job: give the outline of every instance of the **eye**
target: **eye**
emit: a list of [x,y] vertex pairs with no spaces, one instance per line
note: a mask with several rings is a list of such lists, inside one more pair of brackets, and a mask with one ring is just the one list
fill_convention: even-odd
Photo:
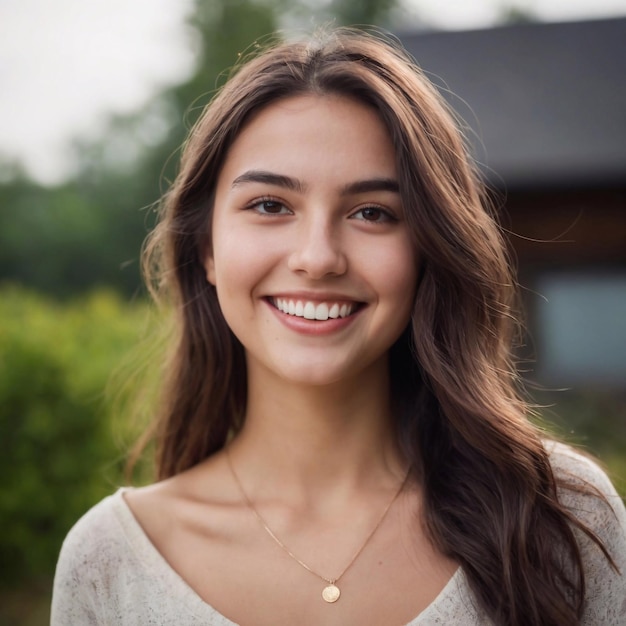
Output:
[[255,200],[245,207],[247,209],[251,209],[262,215],[284,215],[292,213],[282,202],[269,198],[263,198],[261,199]]
[[388,211],[376,206],[367,206],[360,209],[351,215],[351,219],[355,219],[375,223],[385,223],[397,221],[397,218]]

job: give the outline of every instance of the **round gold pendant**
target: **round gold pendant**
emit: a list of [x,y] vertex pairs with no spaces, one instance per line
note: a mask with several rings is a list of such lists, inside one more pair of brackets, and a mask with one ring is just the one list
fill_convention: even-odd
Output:
[[322,594],[322,598],[328,603],[334,603],[339,599],[340,595],[340,591],[338,587],[333,584],[330,584],[323,589]]

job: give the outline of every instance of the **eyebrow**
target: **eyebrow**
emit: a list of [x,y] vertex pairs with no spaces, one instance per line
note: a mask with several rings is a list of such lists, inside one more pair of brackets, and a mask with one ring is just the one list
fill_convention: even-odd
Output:
[[[262,170],[249,170],[235,178],[231,186],[235,187],[241,184],[250,183],[260,183],[273,185],[303,194],[306,190],[306,185],[297,179],[284,175]],[[381,177],[358,181],[345,185],[341,191],[341,195],[352,195],[363,193],[378,191],[386,191],[395,193],[399,193],[399,185],[397,180],[390,178]]]
[[399,193],[399,184],[396,180],[389,178],[372,178],[348,184],[342,190],[342,195],[351,195],[376,191],[387,191],[395,193]]
[[305,192],[305,186],[299,180],[283,175],[261,170],[250,170],[235,178],[231,186],[234,187],[241,184],[255,182],[273,185],[281,187],[300,193]]

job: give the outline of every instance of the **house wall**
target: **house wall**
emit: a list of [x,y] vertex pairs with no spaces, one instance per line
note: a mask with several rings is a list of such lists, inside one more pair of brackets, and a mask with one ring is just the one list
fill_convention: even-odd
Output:
[[571,268],[583,266],[612,266],[626,268],[626,187],[579,190],[539,190],[510,192],[506,198],[502,223],[510,232],[511,244],[519,260],[521,271],[529,272],[538,266],[548,265],[552,267]]
[[613,390],[626,390],[626,188],[513,192],[508,195],[502,218],[517,263],[527,321],[528,333],[523,355],[530,363],[530,378],[543,384],[563,386],[582,386]]

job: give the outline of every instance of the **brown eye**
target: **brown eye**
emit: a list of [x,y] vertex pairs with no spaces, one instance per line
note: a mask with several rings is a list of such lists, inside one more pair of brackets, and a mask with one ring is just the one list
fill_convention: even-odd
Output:
[[281,215],[290,213],[289,209],[282,203],[276,200],[268,199],[264,199],[253,202],[249,207],[251,209],[262,215]]
[[273,201],[262,201],[258,206],[261,211],[267,213],[273,213],[271,214],[280,213],[284,207],[280,203]]
[[382,214],[382,210],[378,209],[370,207],[371,208],[366,208],[362,210],[363,219],[370,221],[378,221]]
[[377,223],[381,223],[397,221],[395,217],[381,208],[374,206],[362,208],[353,214],[352,218],[365,221]]

